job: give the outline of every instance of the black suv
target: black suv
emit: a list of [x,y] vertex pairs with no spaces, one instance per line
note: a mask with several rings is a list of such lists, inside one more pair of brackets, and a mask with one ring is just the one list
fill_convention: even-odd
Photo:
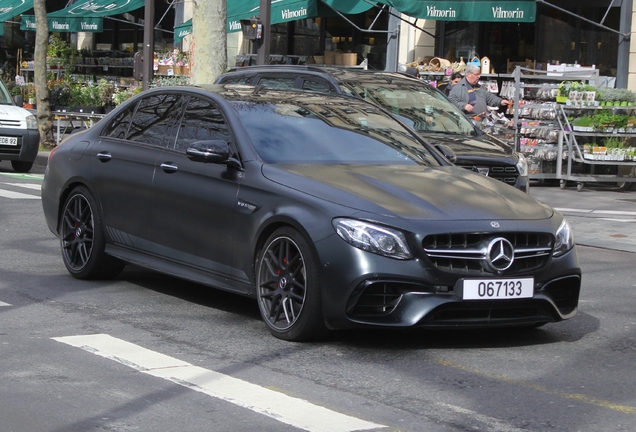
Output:
[[502,141],[481,131],[437,89],[417,79],[398,73],[328,67],[274,65],[244,67],[231,69],[217,79],[216,83],[227,83],[261,85],[267,88],[286,89],[300,89],[319,92],[343,94],[367,100],[384,108],[417,130],[426,141],[433,145],[443,144],[449,146],[456,155],[455,164],[503,181],[527,193],[529,189],[527,163],[524,157]]

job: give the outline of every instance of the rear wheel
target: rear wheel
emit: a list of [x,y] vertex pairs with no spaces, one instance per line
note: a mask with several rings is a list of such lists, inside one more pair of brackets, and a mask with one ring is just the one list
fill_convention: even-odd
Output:
[[319,338],[327,333],[322,312],[320,286],[318,278],[318,266],[315,254],[310,246],[298,232],[290,228],[281,228],[274,232],[267,240],[257,259],[256,268],[256,279],[257,297],[261,315],[273,335],[281,339],[292,341],[301,341]]
[[65,202],[61,216],[59,230],[62,255],[65,266],[71,275],[79,279],[102,279],[116,277],[122,270],[124,266],[123,262],[104,253],[105,241],[101,217],[98,212],[96,202],[86,187],[78,187],[72,191]]
[[17,172],[21,173],[25,173],[29,172],[32,168],[33,166],[33,162],[17,161],[13,160],[15,161],[11,161],[12,168]]

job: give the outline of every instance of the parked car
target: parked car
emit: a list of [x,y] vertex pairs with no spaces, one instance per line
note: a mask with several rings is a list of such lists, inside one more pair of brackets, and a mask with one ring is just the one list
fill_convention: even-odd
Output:
[[23,108],[16,105],[4,84],[0,80],[0,160],[7,160],[11,161],[12,168],[18,172],[25,173],[30,171],[37,156],[40,138],[37,119],[35,115]]
[[72,276],[80,279],[113,278],[127,262],[256,299],[263,319],[273,335],[286,340],[305,340],[323,336],[327,329],[430,326],[434,327],[535,326],[571,318],[577,311],[581,274],[571,229],[560,213],[504,183],[453,165],[404,124],[371,103],[343,96],[266,89],[259,86],[156,87],[131,98],[89,130],[69,136],[51,153],[42,186],[42,204],[47,226],[60,240],[62,260]]
[[233,83],[257,85],[279,89],[296,89],[349,95],[367,100],[386,109],[405,120],[433,145],[440,143],[447,145],[454,151],[457,165],[500,180],[525,192],[529,192],[528,168],[526,158],[504,142],[479,130],[471,121],[438,90],[424,82],[404,74],[332,67],[269,65],[234,68],[219,77],[216,83]]

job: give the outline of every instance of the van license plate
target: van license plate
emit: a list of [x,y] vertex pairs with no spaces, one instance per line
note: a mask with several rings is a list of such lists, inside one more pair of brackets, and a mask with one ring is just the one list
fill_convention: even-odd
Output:
[[18,145],[18,141],[17,137],[8,137],[0,136],[0,145],[5,145],[16,146]]

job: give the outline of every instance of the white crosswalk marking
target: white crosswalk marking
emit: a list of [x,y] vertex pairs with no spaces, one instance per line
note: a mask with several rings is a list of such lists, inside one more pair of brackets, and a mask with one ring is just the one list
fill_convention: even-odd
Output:
[[25,183],[2,183],[4,184],[15,187],[20,187],[39,191],[41,188],[41,184]]
[[0,188],[0,197],[14,199],[40,199],[39,192],[41,188],[41,184],[25,183],[0,183],[0,186],[4,187],[7,186],[15,188],[20,188],[32,190],[38,192],[38,195],[34,195]]
[[52,338],[52,339],[118,362],[147,374],[170,381],[185,387],[254,411],[298,428],[314,432],[345,432],[383,429],[385,426],[366,421],[336,412],[301,399],[296,398],[226,375],[199,367],[105,334],[95,334]]

